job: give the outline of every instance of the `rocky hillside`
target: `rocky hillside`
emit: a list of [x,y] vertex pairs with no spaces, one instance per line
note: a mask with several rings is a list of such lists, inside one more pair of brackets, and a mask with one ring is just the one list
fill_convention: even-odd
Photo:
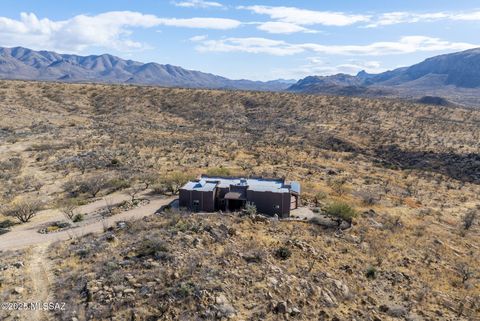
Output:
[[83,56],[63,54],[47,51],[37,51],[20,47],[14,48],[0,48],[0,79],[42,80],[72,82],[97,82],[114,83],[145,84],[174,87],[216,88],[254,90],[281,90],[287,88],[291,83],[283,80],[266,82],[243,80],[233,80],[203,72],[188,70],[176,66],[153,63],[142,63],[130,60],[126,60],[107,54],[96,56]]
[[[58,244],[52,249],[57,278],[56,297],[75,307],[70,312],[56,314],[60,319],[103,320],[113,316],[122,320],[270,320],[284,319],[301,320],[426,320],[430,319],[453,320],[468,320],[455,313],[456,300],[462,300],[470,316],[476,315],[471,308],[480,309],[474,298],[465,298],[466,290],[454,291],[451,284],[461,284],[461,278],[439,266],[434,254],[427,254],[427,248],[447,258],[455,253],[442,240],[434,238],[430,245],[426,231],[370,210],[363,214],[353,229],[343,233],[302,222],[274,221],[258,217],[241,217],[234,215],[191,216],[180,213],[165,213],[160,216],[113,228],[104,235],[86,238],[69,244]],[[433,271],[442,275],[442,280],[423,279]],[[410,239],[407,231],[411,228],[417,229],[418,235]],[[425,249],[413,250],[414,244],[425,243]],[[406,245],[410,250],[399,250]]]

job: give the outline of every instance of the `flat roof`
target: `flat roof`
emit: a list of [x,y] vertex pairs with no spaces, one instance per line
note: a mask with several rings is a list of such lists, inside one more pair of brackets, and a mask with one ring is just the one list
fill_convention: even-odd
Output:
[[248,190],[251,190],[261,192],[286,193],[294,192],[300,194],[300,184],[294,181],[286,183],[283,179],[252,178],[228,177],[217,177],[203,176],[198,181],[191,181],[185,184],[181,189],[193,191],[205,191],[203,192],[213,191],[216,187],[223,188],[228,188],[232,185],[239,186],[248,186]]

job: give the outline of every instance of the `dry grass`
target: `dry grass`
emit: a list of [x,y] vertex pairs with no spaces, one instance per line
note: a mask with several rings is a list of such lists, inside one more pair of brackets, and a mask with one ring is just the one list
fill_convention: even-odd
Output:
[[[201,266],[212,266],[212,273],[200,267],[195,276],[195,291],[205,289],[213,293],[220,282],[242,320],[259,320],[265,311],[267,320],[275,317],[267,306],[269,301],[290,299],[302,312],[297,318],[308,320],[324,311],[329,317],[366,319],[378,315],[382,320],[387,318],[380,308],[386,298],[430,319],[465,319],[478,312],[479,282],[478,262],[480,237],[478,223],[467,231],[462,230],[462,219],[465,213],[479,205],[480,185],[480,111],[411,104],[400,101],[334,97],[304,96],[282,93],[239,92],[145,87],[1,81],[0,87],[0,166],[7,166],[0,178],[0,189],[4,204],[18,197],[35,196],[50,204],[61,198],[72,197],[65,192],[65,183],[105,175],[108,184],[102,186],[99,195],[104,195],[133,181],[140,182],[144,176],[162,177],[173,172],[197,174],[222,167],[233,173],[285,177],[302,181],[304,203],[324,205],[334,201],[348,202],[361,213],[373,209],[377,215],[360,215],[351,231],[340,237],[301,222],[262,226],[245,220],[224,219],[239,233],[221,242],[208,241],[201,249],[203,256],[195,254],[197,249],[180,241],[186,232],[170,235],[164,219],[158,219],[138,235],[123,234],[113,243],[99,241],[102,251],[85,261],[67,249],[98,241],[84,240],[77,244],[58,245],[58,258],[67,257],[60,269],[71,272],[61,277],[70,285],[61,297],[70,297],[79,310],[89,313],[80,297],[87,278],[95,280],[102,276],[106,260],[127,253],[130,245],[140,241],[143,233],[158,233],[160,239],[167,239],[177,258],[183,273],[200,261]],[[343,280],[355,294],[354,299],[331,309],[319,303],[319,297],[303,287],[302,282],[314,283],[322,279],[321,271],[330,273],[328,278]],[[276,262],[271,251],[289,239],[297,239],[312,245],[321,259],[294,250],[292,259]],[[169,291],[190,280],[186,277],[180,282],[174,281],[164,290],[158,283],[154,288],[168,297],[157,297],[154,305],[138,296],[139,317],[159,314],[168,300]],[[281,265],[282,272],[276,275],[286,286],[269,296],[265,282],[270,265]],[[264,263],[245,265],[239,255],[252,248],[265,258]],[[200,307],[188,296],[175,304],[185,310],[184,320]],[[460,277],[458,263],[465,263],[475,271],[465,284]],[[219,218],[211,217],[202,222],[204,218],[188,218],[194,225],[213,224]],[[365,271],[373,266],[380,275],[375,279],[365,279]],[[158,267],[160,275],[166,276],[173,270],[169,264]],[[81,193],[73,197],[87,202],[92,195]],[[143,271],[143,260],[135,264],[135,271]],[[96,302],[95,309],[103,310],[108,304]],[[119,309],[109,313],[118,314],[120,319],[126,311]],[[191,237],[207,238],[208,233],[203,232]],[[223,254],[228,257],[227,264],[219,262]],[[119,267],[119,273],[127,273],[130,268]],[[82,280],[81,271],[91,271]],[[233,285],[228,282],[238,279],[243,281]],[[211,297],[201,309],[209,306]],[[321,289],[331,286],[321,283]],[[21,160],[6,164],[16,158]]]

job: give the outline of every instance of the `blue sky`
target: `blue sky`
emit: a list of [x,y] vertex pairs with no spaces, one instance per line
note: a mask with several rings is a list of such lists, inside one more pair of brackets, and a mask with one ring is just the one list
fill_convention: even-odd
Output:
[[82,1],[30,0],[2,0],[2,11],[0,15],[0,46],[21,46],[37,49],[53,50],[61,53],[92,54],[110,53],[125,58],[145,62],[167,63],[237,79],[242,78],[265,80],[281,78],[296,79],[311,75],[326,75],[341,72],[353,74],[363,69],[369,72],[378,72],[416,63],[426,58],[439,54],[459,51],[480,46],[480,4],[475,1],[412,0],[392,1],[369,0],[307,1],[266,0],[238,1],[216,0],[86,0]]

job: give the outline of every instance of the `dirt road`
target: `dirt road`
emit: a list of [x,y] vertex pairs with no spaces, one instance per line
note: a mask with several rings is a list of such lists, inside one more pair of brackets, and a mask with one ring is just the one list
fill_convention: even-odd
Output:
[[[75,228],[59,232],[48,234],[41,234],[37,232],[40,225],[56,219],[63,218],[60,213],[48,216],[46,215],[43,220],[39,217],[33,222],[17,226],[10,232],[0,236],[0,250],[15,250],[45,243],[49,243],[61,240],[66,240],[79,237],[89,233],[103,232],[105,226],[113,226],[115,222],[133,219],[138,219],[155,213],[161,206],[169,204],[174,198],[165,198],[157,196],[148,197],[150,203],[144,206],[120,213],[116,215],[107,218],[103,221],[97,221]],[[105,205],[104,199],[82,207],[82,213],[87,213]],[[124,197],[116,195],[115,200],[121,199]]]

